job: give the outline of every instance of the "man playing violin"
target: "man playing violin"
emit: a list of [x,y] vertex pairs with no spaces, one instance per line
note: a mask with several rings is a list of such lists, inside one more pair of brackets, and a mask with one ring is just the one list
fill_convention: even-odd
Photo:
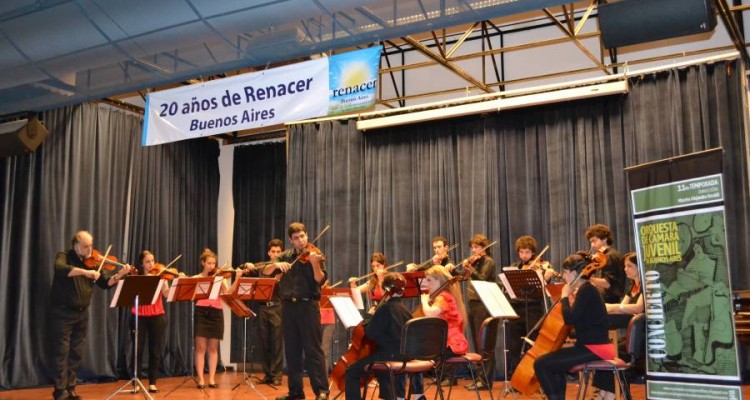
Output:
[[[489,244],[487,237],[481,234],[475,234],[469,242],[472,256],[452,271],[455,276],[457,270],[464,269],[470,271],[470,279],[474,280],[495,282],[495,263],[491,256],[489,249],[485,249]],[[480,345],[479,338],[482,322],[491,315],[481,301],[473,286],[470,283],[467,290],[468,306],[468,315],[470,331],[472,338],[472,342],[478,350]],[[486,362],[484,367],[490,382],[483,382],[479,379],[476,385],[466,385],[467,390],[486,390],[490,387],[494,376],[495,364],[494,355]]]
[[607,265],[590,278],[590,282],[602,293],[606,303],[619,303],[624,296],[626,279],[622,263],[622,259],[621,255],[618,251],[611,247],[613,243],[613,234],[608,226],[601,224],[596,224],[591,226],[586,230],[584,235],[590,244],[592,253],[598,251],[603,248],[606,248]]
[[129,265],[125,265],[115,274],[102,274],[98,268],[90,269],[83,261],[92,257],[93,251],[93,237],[88,231],[78,231],[72,236],[72,249],[57,254],[54,267],[55,271],[50,296],[52,338],[55,338],[54,347],[54,357],[55,367],[53,396],[55,400],[81,398],[75,391],[77,383],[77,369],[82,359],[89,317],[87,309],[90,304],[94,284],[105,289],[112,287],[132,270]]
[[278,397],[277,400],[304,400],[303,381],[303,359],[317,400],[327,400],[329,392],[326,363],[322,346],[322,337],[319,299],[321,287],[327,278],[324,256],[308,241],[306,228],[302,223],[294,222],[288,226],[288,235],[293,248],[280,254],[277,262],[268,264],[262,272],[269,276],[275,269],[283,273],[278,285],[278,292],[282,302],[282,325],[288,374],[288,394]]
[[[522,339],[544,314],[544,307],[542,299],[525,299],[521,297],[509,300],[519,318],[509,321],[508,336],[506,340],[508,347],[508,366],[509,374],[511,376],[522,357],[523,339]],[[530,266],[537,257],[538,248],[536,240],[532,236],[524,235],[517,238],[515,242],[515,249],[518,259],[509,267],[519,269],[538,268],[542,269],[545,281],[549,281],[555,274],[554,270],[547,261],[537,260],[537,266]],[[529,338],[534,340],[535,335]]]
[[[265,375],[261,383],[277,386],[281,384],[283,373],[283,344],[281,306],[281,300],[278,293],[278,288],[274,287],[274,292],[269,302],[259,304],[258,321],[258,336],[261,344],[261,364]],[[249,268],[251,276],[270,278],[280,277],[281,271],[277,268],[273,268],[266,274],[266,263],[260,263],[256,266],[252,263],[245,263],[244,267]],[[271,263],[275,262],[283,250],[283,242],[279,239],[275,238],[269,241],[267,254]]]
[[448,250],[449,246],[448,241],[444,236],[437,236],[432,239],[433,256],[431,262],[426,264],[420,268],[419,268],[417,264],[411,263],[407,265],[407,272],[418,270],[425,270],[434,265],[441,265],[451,269],[455,266],[448,254]]

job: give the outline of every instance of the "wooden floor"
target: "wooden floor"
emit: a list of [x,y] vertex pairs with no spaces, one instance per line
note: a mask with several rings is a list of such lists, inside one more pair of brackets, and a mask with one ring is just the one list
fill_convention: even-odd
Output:
[[[197,389],[193,380],[183,377],[164,378],[159,380],[160,393],[150,395],[155,399],[185,400],[222,399],[256,399],[273,400],[278,396],[284,395],[287,391],[285,376],[281,387],[275,388],[262,384],[258,384],[253,378],[255,390],[246,384],[242,384],[242,373],[227,372],[217,374],[218,389]],[[113,400],[145,399],[144,394],[133,394],[128,390],[115,395],[115,393],[128,382],[123,380],[118,382],[79,385],[77,391],[83,400],[102,400],[114,395]],[[41,399],[51,399],[51,387],[4,391],[0,391],[0,400]],[[451,400],[476,400],[475,392],[467,391],[463,386],[471,381],[467,380],[459,380],[451,395]],[[641,384],[632,384],[631,389],[633,399],[645,399],[645,387]],[[503,392],[504,382],[495,382],[493,397],[498,400],[503,399],[502,395],[498,397]],[[577,384],[569,384],[566,399],[574,399],[577,388]],[[306,398],[311,400],[315,397],[309,386],[309,381],[305,377]],[[541,399],[539,394],[530,396],[515,395],[516,400]],[[750,385],[743,385],[743,398],[750,398]],[[432,387],[427,390],[427,399],[432,399],[436,389]],[[480,391],[482,400],[489,400],[488,391]],[[334,388],[331,393],[331,400],[339,393]],[[510,400],[515,397],[508,394],[504,398]],[[343,393],[338,399],[344,400]],[[239,388],[233,390],[239,382]],[[149,383],[144,380],[144,386]]]
[[[159,393],[151,395],[155,399],[183,400],[224,399],[262,399],[273,400],[277,397],[287,393],[286,376],[281,386],[275,389],[267,385],[254,383],[257,394],[249,385],[241,384],[236,390],[232,389],[239,383],[243,382],[241,373],[227,372],[217,374],[218,389],[197,389],[194,381],[183,377],[161,378],[158,383]],[[85,400],[99,400],[106,399],[128,382],[123,380],[118,382],[79,385],[75,391]],[[47,387],[7,391],[0,391],[0,400],[33,399],[51,399],[52,387]],[[451,400],[476,400],[475,392],[468,391],[464,388],[465,384],[472,383],[468,380],[459,380],[451,395]],[[146,399],[143,394],[133,394],[128,390],[115,395],[112,400]],[[631,385],[633,399],[644,399],[644,385]],[[493,398],[498,399],[498,395],[503,391],[504,383],[501,381],[494,384]],[[567,399],[574,399],[577,388],[577,384],[568,384]],[[315,398],[309,385],[309,381],[305,378],[306,397],[310,400]],[[516,395],[518,400],[541,399],[541,395],[527,396]],[[427,398],[432,400],[435,392],[434,386],[427,389]],[[489,399],[488,391],[480,391],[482,399]],[[750,393],[750,387],[743,390],[745,399]],[[331,400],[339,393],[334,388],[331,392]],[[513,399],[512,395],[507,395],[504,399]],[[148,381],[144,380],[144,385],[148,385]],[[344,400],[343,394],[338,399]]]

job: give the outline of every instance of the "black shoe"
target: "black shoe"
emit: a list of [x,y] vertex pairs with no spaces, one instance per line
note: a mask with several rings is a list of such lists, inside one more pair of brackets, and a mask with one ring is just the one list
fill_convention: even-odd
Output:
[[212,383],[214,384],[208,384],[208,387],[211,388],[215,389],[219,387],[220,386],[216,383]]
[[282,396],[276,397],[276,400],[305,400],[304,394],[295,395],[291,394],[287,394]]
[[328,392],[321,392],[316,396],[315,400],[328,400],[329,394]]
[[206,385],[204,384],[197,384],[196,388],[197,387],[198,389],[202,389],[201,390],[206,388]]
[[73,388],[67,390],[67,399],[72,400],[78,400],[82,398],[77,394]]
[[465,388],[470,391],[484,390],[488,390],[489,389],[487,385],[480,381],[479,381],[475,384],[465,385]]
[[57,390],[53,391],[53,399],[56,400],[64,400],[68,398],[67,392],[63,390]]

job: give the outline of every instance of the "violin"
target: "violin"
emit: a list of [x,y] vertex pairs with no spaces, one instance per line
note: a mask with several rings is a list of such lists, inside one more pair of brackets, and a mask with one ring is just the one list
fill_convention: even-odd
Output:
[[[570,332],[571,327],[565,323],[562,311],[562,303],[559,299],[530,332],[540,329],[536,340],[526,352],[514,371],[511,380],[511,386],[526,396],[536,393],[540,386],[534,370],[534,361],[543,355],[559,350]],[[583,257],[589,262],[582,271],[570,285],[572,288],[583,275],[587,277],[595,271],[604,267],[607,261],[606,254],[606,248],[601,248],[596,254],[587,254]],[[529,332],[526,337],[530,336]]]
[[467,258],[458,263],[455,269],[455,273],[462,276],[462,280],[466,280],[469,279],[472,271],[471,271],[476,265],[480,259],[486,255],[486,250],[495,245],[498,241],[494,241],[481,249]]
[[[428,304],[432,305],[435,300],[440,293],[454,283],[463,280],[461,276],[453,276],[438,287],[435,291],[429,294],[429,300]],[[412,311],[412,318],[424,317],[425,315],[422,305],[421,304]]]
[[308,263],[310,260],[310,255],[314,253],[321,257],[322,261],[326,261],[325,257],[322,253],[322,251],[313,244],[308,242],[303,249],[303,250],[297,259],[303,263]]
[[[125,267],[126,265],[119,262],[115,256],[107,255],[105,259],[98,250],[93,249],[89,257],[83,260],[83,264],[89,269],[98,269],[101,263],[101,268],[106,270],[111,271],[115,269],[115,267]],[[102,260],[105,262],[102,265]]]
[[177,277],[181,276],[181,274],[176,267],[167,267],[163,264],[159,263],[155,263],[154,267],[149,273],[149,275],[154,276],[159,276],[163,279],[168,280],[172,280]]

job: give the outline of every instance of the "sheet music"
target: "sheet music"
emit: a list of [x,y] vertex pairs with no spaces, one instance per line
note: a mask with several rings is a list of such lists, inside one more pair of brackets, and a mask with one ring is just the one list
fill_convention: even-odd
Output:
[[356,326],[363,321],[363,319],[360,313],[349,296],[331,296],[329,299],[342,323],[347,329]]
[[362,294],[358,288],[351,288],[351,297],[355,306],[358,310],[364,310],[364,304]]
[[124,279],[120,279],[117,283],[117,286],[115,290],[114,296],[113,296],[110,304],[110,308],[115,308],[121,292],[122,288],[124,284]]
[[173,284],[170,286],[168,294],[167,299],[168,302],[172,302],[174,301],[174,297],[179,283],[180,277],[178,277],[173,280]]
[[[501,273],[499,277],[503,285],[503,286],[510,297],[512,299],[517,299],[517,297],[512,288],[505,274]],[[506,271],[506,268],[515,268],[513,267],[507,267],[502,269]],[[514,269],[517,270],[517,268]]]
[[154,294],[153,298],[149,304],[152,305],[156,303],[159,297],[160,295],[161,297],[163,285],[165,285],[166,280],[162,279],[161,279],[158,284],[156,292]]
[[223,285],[222,280],[223,282],[223,277],[221,276],[216,276],[213,282],[213,285],[211,289],[211,293],[209,295],[209,300],[215,300],[219,297],[220,291]]
[[471,283],[474,287],[476,292],[492,317],[509,318],[519,318],[515,311],[496,283],[492,282],[471,280]]

